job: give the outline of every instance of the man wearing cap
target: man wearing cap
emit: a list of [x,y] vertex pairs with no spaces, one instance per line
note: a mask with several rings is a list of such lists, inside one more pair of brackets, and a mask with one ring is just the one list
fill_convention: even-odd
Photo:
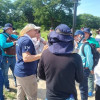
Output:
[[[16,41],[13,42],[7,42],[8,38],[10,38],[10,37],[15,39],[16,40],[17,40],[18,36],[13,34],[11,33],[13,33],[13,29],[12,24],[9,23],[5,24],[5,25],[3,29],[3,33],[0,34],[0,44],[2,51],[2,55],[3,59],[1,68],[3,73],[4,78],[4,82],[6,90],[9,91],[10,91],[9,84],[8,76],[8,72],[9,66],[12,71],[13,74],[14,68],[16,61],[15,55],[9,55],[5,53],[5,49],[7,49],[15,45],[16,43]],[[14,75],[13,75],[15,83],[16,85],[16,79]]]
[[77,94],[75,86],[75,79],[79,84],[82,81],[83,77],[83,69],[81,57],[76,53],[72,53],[73,51],[73,37],[70,35],[71,31],[69,27],[65,24],[61,24],[56,27],[55,31],[50,32],[49,37],[48,35],[49,48],[43,52],[43,53],[40,60],[39,66],[39,70],[38,74],[41,79],[46,80],[47,89],[46,96],[47,100],[71,100],[69,99],[77,100]]
[[75,44],[74,51],[72,51],[78,53],[79,49],[79,43],[83,40],[84,36],[84,34],[81,30],[77,30],[74,35],[74,46]]
[[92,72],[93,61],[93,57],[92,53],[91,48],[87,43],[84,47],[85,58],[82,51],[82,48],[87,39],[87,37],[85,40],[85,36],[84,32],[80,31],[82,30],[77,30],[75,33],[75,39],[78,44],[78,48],[80,50],[78,52],[82,59],[83,65],[83,75],[84,73],[83,81],[79,84],[79,88],[81,93],[81,100],[88,100],[88,81],[89,73]]
[[19,38],[16,44],[16,45],[17,61],[15,67],[14,73],[16,77],[17,83],[17,100],[25,100],[25,95],[27,98],[27,100],[37,100],[37,82],[36,78],[37,70],[37,60],[39,60],[41,56],[41,53],[36,55],[36,53],[34,45],[32,41],[32,38],[36,37],[36,34],[40,29],[41,28],[33,24],[27,24],[21,31],[20,33],[22,37]]
[[54,28],[52,27],[51,26],[49,30],[50,32],[54,31]]
[[[96,39],[90,36],[92,35],[90,29],[91,28],[84,28],[83,32],[85,33],[85,38],[87,41],[88,42],[91,44],[91,43],[94,44],[95,44],[96,48],[99,48],[100,46],[99,47],[99,42],[95,40]],[[92,96],[93,95],[94,87],[94,74],[92,70],[88,78],[88,96]],[[92,67],[93,67],[93,66],[92,65]]]

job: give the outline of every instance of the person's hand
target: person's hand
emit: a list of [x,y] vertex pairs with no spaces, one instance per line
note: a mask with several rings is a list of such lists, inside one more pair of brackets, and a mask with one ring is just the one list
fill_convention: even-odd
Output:
[[97,50],[100,54],[100,48],[97,48]]
[[38,37],[37,40],[40,41],[41,41],[40,37]]
[[45,45],[42,52],[48,48],[48,45]]
[[17,41],[14,41],[13,44],[15,45]]
[[91,74],[95,74],[94,73],[93,69],[92,71],[90,71]]

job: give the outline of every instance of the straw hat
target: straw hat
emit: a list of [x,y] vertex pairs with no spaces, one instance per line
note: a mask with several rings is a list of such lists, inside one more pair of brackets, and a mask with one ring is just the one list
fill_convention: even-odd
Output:
[[37,26],[33,24],[27,24],[20,32],[21,37],[22,36],[28,32],[29,31],[33,29],[36,30],[34,29],[40,30],[41,27]]

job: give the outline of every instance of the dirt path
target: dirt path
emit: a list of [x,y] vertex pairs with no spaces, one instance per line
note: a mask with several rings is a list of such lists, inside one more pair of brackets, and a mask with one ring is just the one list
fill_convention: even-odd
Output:
[[[45,100],[46,88],[46,86],[45,81],[41,80],[39,80],[38,85],[38,96],[37,100]],[[15,86],[14,88],[14,83],[13,78],[11,74],[11,71],[9,74],[10,86],[11,88],[16,90]],[[78,100],[82,100],[80,98],[80,92],[78,86],[78,82],[76,85],[78,96]],[[88,100],[95,100],[94,96],[90,98],[90,96]],[[7,99],[5,100],[9,100],[11,99]],[[13,92],[15,92],[14,90]],[[15,98],[14,100],[16,100]]]

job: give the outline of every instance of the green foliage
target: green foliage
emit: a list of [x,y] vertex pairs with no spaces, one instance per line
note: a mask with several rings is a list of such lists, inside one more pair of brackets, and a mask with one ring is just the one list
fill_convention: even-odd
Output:
[[41,35],[47,42],[47,36],[49,33],[49,31],[47,30],[45,31],[41,31]]
[[34,21],[34,17],[33,15],[34,11],[34,7],[33,9],[34,5],[33,7],[34,3],[33,1],[35,0],[23,0],[23,3],[21,0],[17,0],[14,2],[16,9],[17,7],[18,11],[19,9],[22,14],[22,16],[23,16],[27,19],[25,21],[29,23],[35,22]]
[[91,29],[93,37],[95,38],[97,34],[95,29]]
[[0,33],[4,32],[3,31],[1,27],[0,29]]
[[[42,31],[45,30],[49,30],[50,27],[54,27],[54,28],[58,25],[62,23],[67,24],[71,29],[72,27],[72,22],[73,16],[72,12],[73,8],[73,4],[72,0],[22,0],[24,1],[18,0],[14,0],[12,3],[12,0],[0,0],[0,26],[4,26],[5,23],[12,23],[15,28],[21,29],[28,23],[33,23],[42,27]],[[88,14],[82,14],[78,16],[77,17],[77,27],[75,28],[80,29],[82,27],[90,27],[92,29],[98,29],[100,26],[100,17],[98,17]]]
[[88,14],[82,14],[78,16],[77,19],[77,27],[79,28],[83,27],[87,27],[95,29],[98,29],[100,26],[100,17],[98,17]]
[[16,99],[16,95],[17,91],[16,89],[10,89],[13,91],[9,92],[8,92],[4,90],[5,100],[9,100],[7,99],[12,100]]
[[72,26],[72,24],[70,24],[72,21],[72,12],[71,8],[73,8],[73,3],[68,0],[35,0],[35,7],[34,5],[35,9],[35,13],[34,14],[35,18],[35,22],[40,24],[41,25],[45,25],[45,28],[48,29],[52,26],[52,27],[56,27],[57,25],[61,23],[65,23],[70,26]]

